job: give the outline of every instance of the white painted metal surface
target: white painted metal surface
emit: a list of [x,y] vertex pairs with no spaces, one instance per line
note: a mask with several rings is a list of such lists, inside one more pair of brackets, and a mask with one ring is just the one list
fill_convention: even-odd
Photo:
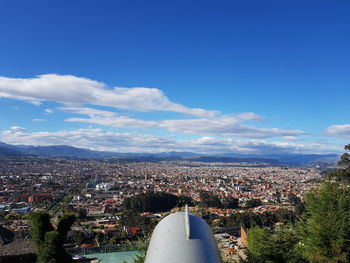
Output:
[[199,217],[190,213],[187,211],[171,214],[159,222],[153,232],[150,244],[147,251],[145,263],[220,263],[221,261],[218,249],[211,230],[205,221]]

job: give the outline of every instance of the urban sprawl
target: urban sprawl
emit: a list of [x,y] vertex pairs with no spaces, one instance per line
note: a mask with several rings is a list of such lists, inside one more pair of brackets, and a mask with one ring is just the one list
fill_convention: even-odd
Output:
[[[143,231],[142,226],[130,226],[126,229],[120,221],[123,210],[122,204],[125,199],[141,193],[154,192],[160,192],[172,194],[178,196],[187,196],[196,202],[200,202],[200,192],[205,191],[222,199],[229,198],[237,198],[239,202],[239,208],[219,208],[211,207],[199,208],[217,217],[226,217],[232,214],[248,212],[259,213],[275,211],[282,208],[293,210],[293,205],[288,197],[292,194],[302,200],[306,192],[312,187],[316,185],[321,176],[320,170],[313,168],[308,168],[277,166],[272,166],[265,163],[208,163],[184,161],[146,162],[128,162],[120,160],[99,161],[95,160],[83,160],[60,158],[28,157],[4,158],[0,160],[0,201],[1,225],[14,232],[18,238],[28,239],[30,235],[30,219],[29,214],[34,211],[42,209],[48,210],[52,216],[57,218],[67,206],[72,211],[83,211],[84,216],[71,230],[84,233],[81,243],[88,243],[89,237],[95,237],[97,233],[104,234],[103,242],[107,243],[117,232],[120,237],[122,232],[126,231],[125,240]],[[144,212],[139,215],[159,220],[165,215],[161,213],[155,214]],[[261,205],[247,208],[246,203],[253,199],[261,200]],[[190,207],[190,210],[196,212],[197,207]]]

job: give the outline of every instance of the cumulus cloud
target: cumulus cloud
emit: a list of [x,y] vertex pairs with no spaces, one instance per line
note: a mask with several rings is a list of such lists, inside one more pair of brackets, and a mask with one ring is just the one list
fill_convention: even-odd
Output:
[[343,125],[333,125],[329,127],[326,129],[326,133],[328,136],[345,139],[350,139],[350,124],[345,124]]
[[137,87],[130,88],[120,87],[110,87],[103,83],[86,78],[69,75],[46,74],[40,75],[34,78],[16,78],[0,77],[0,97],[12,98],[38,104],[43,101],[53,101],[68,104],[82,105],[87,104],[105,106],[136,111],[151,111],[155,110],[182,113],[202,117],[215,116],[218,112],[197,108],[190,108],[180,104],[170,101],[161,90],[153,88]]
[[258,154],[299,153],[327,153],[335,150],[339,151],[343,148],[340,146],[336,149],[334,145],[312,143],[308,144],[298,144],[291,142],[273,142],[262,140],[248,140],[220,139],[206,136],[196,139],[180,140],[173,137],[164,137],[138,133],[121,133],[92,128],[84,128],[86,129],[68,130],[53,132],[34,132],[32,133],[23,131],[19,132],[4,131],[0,133],[1,141],[11,144],[51,145],[69,145],[94,150],[118,152],[147,152],[151,153],[175,151],[186,151],[204,154],[232,153],[251,154]]
[[75,114],[88,115],[90,118],[82,118],[74,117],[65,119],[68,122],[81,122],[101,125],[118,128],[125,128],[148,129],[155,128],[164,129],[173,132],[186,134],[190,134],[231,137],[258,138],[264,138],[280,136],[296,136],[306,134],[304,131],[298,130],[293,130],[274,128],[260,128],[250,125],[245,124],[244,122],[251,121],[256,122],[261,120],[264,118],[254,113],[245,113],[233,115],[225,115],[207,118],[160,120],[156,121],[142,120],[118,115],[112,112],[97,110],[88,108],[70,107],[62,107],[61,109]]
[[[235,137],[248,138],[266,138],[282,136],[291,137],[306,134],[304,131],[295,129],[263,128],[252,125],[246,122],[260,122],[263,117],[251,112],[227,115],[223,115],[216,111],[212,111],[196,108],[190,108],[170,101],[161,90],[141,87],[130,88],[116,87],[110,87],[101,82],[85,78],[68,75],[47,74],[28,79],[0,77],[0,97],[17,99],[39,104],[43,101],[54,101],[66,105],[57,109],[75,114],[89,116],[87,117],[71,117],[66,119],[67,122],[77,122],[102,125],[110,127],[134,129],[163,129],[174,133],[191,134],[206,136]],[[105,106],[136,111],[166,111],[189,114],[196,117],[180,119],[156,120],[144,120],[121,115],[113,112],[91,108],[83,105]],[[53,109],[44,109],[47,114],[53,113]],[[42,119],[34,119],[35,123]]]

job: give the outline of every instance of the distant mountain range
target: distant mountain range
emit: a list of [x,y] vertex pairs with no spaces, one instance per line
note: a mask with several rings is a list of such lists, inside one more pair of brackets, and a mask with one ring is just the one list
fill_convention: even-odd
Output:
[[77,158],[94,159],[117,159],[141,161],[153,161],[174,160],[178,160],[202,162],[220,162],[229,163],[233,162],[262,163],[267,163],[273,165],[307,166],[314,165],[326,165],[335,164],[339,158],[339,156],[335,154],[296,154],[274,155],[268,155],[264,156],[258,155],[249,155],[228,154],[206,155],[187,152],[168,152],[151,154],[147,153],[120,153],[95,151],[63,145],[43,146],[17,145],[12,145],[0,142],[0,157],[21,156],[32,156],[55,157]]
[[16,145],[11,145],[0,142],[0,156],[36,156],[57,157],[80,158],[101,158],[115,154],[113,153],[93,151],[86,149],[78,148],[70,146],[61,145],[45,146]]

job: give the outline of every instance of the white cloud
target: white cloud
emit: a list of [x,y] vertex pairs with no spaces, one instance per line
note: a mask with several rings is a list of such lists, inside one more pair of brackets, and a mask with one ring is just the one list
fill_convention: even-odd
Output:
[[[36,106],[40,106],[42,104],[41,101],[35,100],[30,101],[30,99],[28,102]],[[1,99],[1,95],[0,93],[0,97]]]
[[0,135],[0,140],[6,143],[13,144],[48,145],[69,145],[94,150],[120,152],[151,152],[149,153],[176,151],[187,151],[191,152],[212,154],[223,153],[258,154],[303,153],[321,153],[338,152],[342,151],[342,146],[330,144],[311,143],[307,144],[298,144],[290,142],[271,142],[263,140],[243,140],[221,139],[210,137],[202,137],[197,139],[183,140],[179,140],[174,137],[163,137],[137,133],[121,133],[106,131],[101,129],[88,128],[68,131],[68,130],[53,132],[19,132],[3,131]]
[[83,115],[87,115],[92,118],[97,117],[103,117],[107,118],[116,116],[116,113],[108,111],[100,110],[95,109],[87,107],[60,107],[57,109],[61,110],[75,114]]
[[1,141],[11,144],[16,144],[39,145],[43,146],[52,145],[67,145],[94,150],[106,151],[125,152],[149,152],[166,151],[167,147],[172,148],[171,145],[175,142],[171,139],[137,133],[117,133],[104,131],[100,129],[86,128],[87,129],[69,130],[71,131],[66,130],[54,132],[15,133],[7,131],[2,132]]
[[333,125],[329,127],[326,129],[326,133],[328,136],[345,139],[350,139],[350,124],[345,124],[343,125]]
[[86,78],[78,77],[71,75],[45,74],[47,75],[40,75],[35,78],[30,78],[26,79],[20,78],[16,78],[0,77],[0,97],[10,98],[22,100],[38,104],[43,101],[53,101],[68,104],[74,104],[81,105],[88,104],[106,106],[123,109],[138,111],[165,111],[181,113],[202,117],[215,116],[218,112],[197,108],[190,108],[180,104],[172,102],[167,98],[161,90],[152,88],[136,87],[132,88],[116,87],[112,88],[103,83]]
[[88,115],[90,118],[79,118],[75,117],[66,119],[67,122],[81,122],[101,125],[118,128],[128,128],[147,129],[154,128],[163,129],[177,133],[216,136],[254,138],[264,138],[280,136],[296,136],[306,134],[306,133],[300,130],[293,130],[274,128],[259,128],[251,125],[243,124],[247,121],[259,121],[264,118],[254,113],[245,113],[233,115],[226,115],[207,118],[184,119],[168,120],[163,120],[153,121],[136,119],[124,116],[120,116],[112,112],[97,110],[89,108],[69,107],[62,107],[61,109],[77,114]]
[[10,130],[16,132],[26,131],[26,128],[19,126],[12,126],[11,128],[10,126]]
[[101,118],[97,117],[85,118],[69,118],[64,121],[71,122],[80,122],[92,124],[96,124],[106,126],[117,128],[122,128],[139,129],[143,129],[160,128],[159,122],[157,121],[150,121],[138,119],[131,118],[124,116],[114,116],[116,117],[108,118]]
[[48,120],[44,119],[36,118],[31,121],[35,122],[45,122]]
[[[109,87],[104,83],[85,78],[68,75],[47,74],[28,79],[0,77],[0,96],[10,98],[24,100],[34,103],[40,103],[44,101],[53,101],[62,103],[66,106],[57,108],[73,114],[85,115],[89,118],[73,117],[67,118],[66,122],[79,122],[119,128],[140,129],[164,129],[170,132],[206,136],[234,137],[249,138],[266,138],[282,136],[297,136],[306,134],[303,130],[272,128],[260,128],[246,122],[260,122],[263,117],[251,112],[228,115],[221,115],[219,112],[196,108],[189,108],[177,103],[171,102],[161,90],[139,87],[131,88]],[[150,111],[155,110],[176,112],[196,116],[196,118],[159,120],[144,120],[121,115],[114,112],[101,110],[81,106],[85,105],[97,105],[137,111]],[[47,114],[53,113],[53,109],[44,109]]]
[[291,141],[297,141],[300,139],[298,137],[294,136],[284,136],[282,137],[284,140]]
[[241,115],[225,115],[220,117],[208,118],[204,118],[180,120],[166,120],[162,122],[161,126],[165,127],[169,130],[175,132],[180,132],[190,134],[198,134],[216,136],[234,137],[255,138],[266,138],[280,136],[296,136],[306,134],[304,131],[298,130],[293,130],[274,128],[261,128],[250,125],[243,123],[246,121],[255,121],[255,119],[251,119],[249,116]]

